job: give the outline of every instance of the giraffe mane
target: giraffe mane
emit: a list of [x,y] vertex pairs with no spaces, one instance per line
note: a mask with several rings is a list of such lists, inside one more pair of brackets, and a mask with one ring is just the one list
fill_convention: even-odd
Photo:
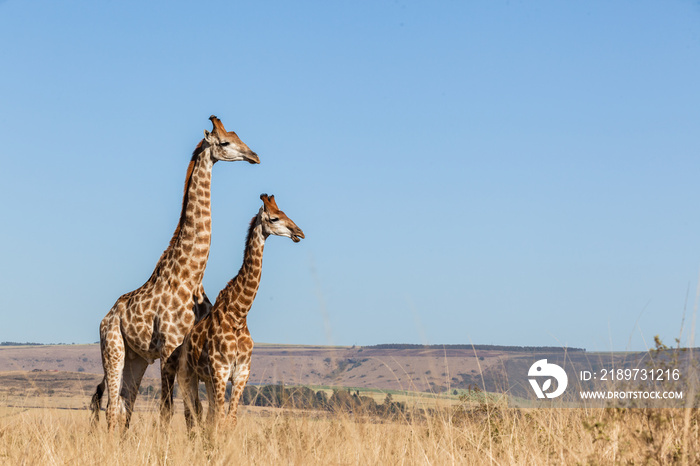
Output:
[[222,312],[226,305],[223,296],[230,292],[236,280],[243,275],[243,269],[245,265],[245,251],[253,234],[253,231],[256,225],[257,215],[251,219],[246,237],[244,253],[244,260],[239,270],[235,276],[231,278],[225,287],[219,292],[212,308],[211,313]]
[[256,219],[258,218],[258,214],[251,219],[249,226],[246,237],[245,245],[247,246],[253,233],[254,227],[255,229]]
[[[251,219],[246,237],[244,252],[244,260],[236,276],[232,278],[229,282],[229,284],[233,284],[236,279],[243,273],[243,269],[245,265],[245,252],[248,247],[249,242],[253,234],[256,225],[256,221],[258,217],[258,214]],[[215,305],[219,301],[218,296]],[[220,292],[223,293],[228,286],[225,289]]]
[[188,165],[185,184],[184,187],[183,198],[181,212],[178,224],[169,244],[169,247],[173,247],[176,241],[184,222],[186,209],[188,201],[188,194],[192,176],[196,162],[199,156],[203,151],[203,144],[204,140],[202,139],[193,151],[192,157]]
[[202,147],[204,140],[201,140],[194,150],[191,159],[188,165],[185,182],[181,212],[179,220],[173,235],[166,250],[162,254],[149,280],[149,281],[158,276],[163,265],[163,260],[167,253],[174,247],[185,220],[185,216],[188,200],[188,194],[192,176],[197,161],[199,156],[203,151]]

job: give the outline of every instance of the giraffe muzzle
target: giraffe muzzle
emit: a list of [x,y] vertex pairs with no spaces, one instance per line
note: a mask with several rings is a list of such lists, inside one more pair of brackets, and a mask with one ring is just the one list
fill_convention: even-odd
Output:
[[247,161],[252,164],[260,164],[260,160],[258,156],[255,152],[251,151],[245,156]]

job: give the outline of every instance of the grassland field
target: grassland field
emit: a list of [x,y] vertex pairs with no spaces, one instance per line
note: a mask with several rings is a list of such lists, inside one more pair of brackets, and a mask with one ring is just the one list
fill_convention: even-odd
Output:
[[[160,465],[205,464],[427,464],[700,464],[700,415],[697,409],[628,409],[566,408],[538,409],[509,407],[494,397],[484,397],[476,402],[461,396],[468,391],[453,374],[473,374],[472,369],[504,367],[524,356],[471,351],[470,361],[465,362],[468,352],[411,351],[362,351],[358,348],[291,347],[286,345],[262,345],[252,362],[260,367],[253,384],[298,382],[297,374],[283,366],[295,357],[298,370],[316,370],[313,379],[302,385],[331,394],[335,389],[351,390],[381,403],[388,394],[407,405],[406,413],[388,418],[355,412],[327,411],[240,406],[238,427],[226,426],[216,433],[202,428],[189,435],[185,428],[181,401],[176,398],[176,413],[170,426],[160,426],[157,401],[153,396],[139,396],[131,428],[125,434],[107,432],[103,413],[98,427],[91,430],[87,405],[102,372],[91,370],[100,359],[95,345],[63,345],[55,347],[0,347],[0,464],[156,464]],[[141,386],[160,386],[154,364]],[[413,375],[421,372],[421,383],[415,383]]]
[[469,406],[436,404],[429,415],[408,418],[384,419],[352,414],[250,407],[242,406],[237,427],[225,427],[216,433],[202,430],[187,434],[180,407],[169,427],[160,426],[155,401],[142,400],[138,405],[131,428],[123,434],[107,432],[103,415],[100,425],[92,430],[82,397],[24,396],[0,395],[0,463],[9,465],[138,464],[153,465],[236,464],[475,464],[521,465],[549,464],[700,464],[699,416],[697,410],[516,409],[495,405]]

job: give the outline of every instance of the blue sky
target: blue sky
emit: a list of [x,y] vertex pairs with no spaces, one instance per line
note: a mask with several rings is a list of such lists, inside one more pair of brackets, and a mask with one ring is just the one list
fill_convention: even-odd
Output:
[[284,238],[270,238],[265,251],[262,285],[248,321],[256,342],[359,345],[400,342],[572,346],[601,351],[645,348],[657,333],[669,344],[678,336],[687,344],[700,268],[700,138],[700,4],[691,1],[295,2],[28,2],[0,1],[0,153],[3,177],[0,208],[0,341],[95,342],[100,321],[120,294],[137,288],[148,278],[177,225],[187,161],[214,113],[260,155],[262,164],[218,163],[213,172],[213,241],[204,285],[212,298],[239,269],[247,223],[257,211],[261,192],[275,194],[279,206],[307,233],[299,245]]

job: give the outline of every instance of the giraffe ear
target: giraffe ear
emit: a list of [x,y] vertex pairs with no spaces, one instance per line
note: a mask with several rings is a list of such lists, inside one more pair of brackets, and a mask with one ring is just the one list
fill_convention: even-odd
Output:
[[204,139],[208,142],[210,142],[210,137],[211,133],[205,129],[204,132]]

